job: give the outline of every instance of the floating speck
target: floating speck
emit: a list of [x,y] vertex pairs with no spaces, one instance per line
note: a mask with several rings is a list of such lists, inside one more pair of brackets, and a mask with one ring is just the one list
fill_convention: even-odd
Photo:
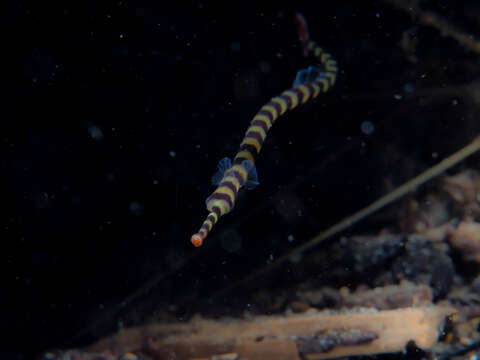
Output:
[[234,52],[239,52],[240,50],[240,43],[238,42],[233,42],[230,47],[232,48],[230,49]]
[[172,158],[176,156],[176,152],[174,151],[170,151],[169,154]]
[[432,158],[436,159],[438,157],[438,153],[437,152],[433,152],[432,154]]
[[373,133],[375,129],[374,124],[370,121],[365,121],[361,123],[361,130],[364,134],[369,135]]
[[395,94],[394,97],[396,100],[400,100],[404,97],[400,94]]
[[98,127],[94,125],[90,125],[88,128],[88,131],[91,138],[95,140],[99,141],[103,139],[103,134],[102,130]]
[[124,37],[123,33],[122,35],[121,33],[119,36],[120,39],[123,39]]
[[452,105],[458,105],[458,99],[454,99],[453,101],[452,99]]
[[403,86],[403,90],[407,93],[410,93],[414,92],[415,88],[413,84],[412,83],[408,83]]
[[266,74],[271,72],[272,68],[271,64],[267,62],[264,61],[259,64],[259,68],[261,72]]
[[377,18],[380,18],[380,13],[377,12],[376,15]]
[[294,237],[291,233],[290,235],[288,235],[287,239],[289,242],[293,242],[294,241]]
[[143,206],[138,202],[132,202],[129,207],[131,213],[135,216],[139,216],[143,214],[143,210],[144,210]]

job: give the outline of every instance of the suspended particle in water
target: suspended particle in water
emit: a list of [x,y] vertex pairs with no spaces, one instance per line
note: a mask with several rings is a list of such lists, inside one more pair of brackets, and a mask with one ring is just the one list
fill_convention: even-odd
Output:
[[294,237],[291,233],[290,235],[288,235],[287,239],[289,242],[293,242],[294,241]]
[[131,202],[129,208],[131,213],[135,216],[139,216],[143,214],[143,210],[144,210],[143,206],[138,202]]
[[403,90],[407,93],[413,93],[415,89],[415,87],[412,83],[408,83],[403,86]]
[[230,47],[231,47],[232,52],[239,52],[240,50],[240,43],[238,42],[233,42]]
[[42,355],[40,359],[43,360],[53,360],[58,359],[57,354],[56,354],[52,352],[47,352]]
[[102,130],[98,127],[94,125],[90,125],[88,128],[88,131],[91,138],[95,140],[99,141],[103,139],[103,134]]
[[262,62],[259,64],[259,68],[262,73],[267,74],[271,72],[272,70],[272,65],[270,63],[266,62]]
[[361,130],[364,134],[369,135],[373,133],[375,129],[374,125],[372,122],[368,121],[363,121],[361,125]]

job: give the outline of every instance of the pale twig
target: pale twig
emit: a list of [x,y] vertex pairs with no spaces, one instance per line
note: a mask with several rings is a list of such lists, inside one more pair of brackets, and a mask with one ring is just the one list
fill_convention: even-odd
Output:
[[322,232],[307,242],[296,247],[280,257],[274,262],[254,272],[248,276],[229,286],[215,293],[211,298],[220,296],[239,286],[250,282],[260,276],[269,272],[290,259],[297,257],[307,250],[317,245],[321,242],[337,234],[389,204],[397,200],[415,189],[419,186],[432,179],[460,162],[480,149],[480,137],[477,137],[469,144],[458,151],[422,173],[355,213],[345,218],[328,229]]
[[476,53],[480,53],[480,42],[473,35],[461,31],[451,24],[443,17],[433,12],[422,10],[417,0],[383,0],[399,9],[403,10],[420,23],[424,25],[431,26],[440,31],[441,35],[451,37],[464,47]]

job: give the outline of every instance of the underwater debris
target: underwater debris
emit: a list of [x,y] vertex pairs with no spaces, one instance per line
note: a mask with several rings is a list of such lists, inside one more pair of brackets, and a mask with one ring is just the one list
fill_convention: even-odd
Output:
[[432,290],[429,286],[423,285],[416,285],[408,281],[402,281],[401,285],[392,285],[366,290],[358,290],[352,293],[345,291],[340,292],[344,298],[343,305],[347,307],[374,307],[380,310],[384,310],[409,307],[419,307],[431,305],[433,298]]
[[474,170],[466,170],[454,175],[454,176],[445,177],[443,189],[452,197],[456,207],[455,212],[463,215],[463,217],[472,217],[476,218],[480,217],[480,206],[479,202],[480,186],[480,174]]
[[448,234],[448,236],[451,246],[459,250],[465,260],[469,261],[473,261],[480,262],[480,223],[472,221],[461,221],[455,229],[451,230]]
[[211,320],[196,318],[186,323],[150,325],[125,329],[114,335],[103,339],[84,350],[99,353],[114,354],[117,358],[127,351],[141,352],[156,360],[167,359],[229,359],[240,358],[247,359],[274,358],[279,360],[308,358],[313,354],[315,359],[322,359],[353,355],[368,355],[403,351],[406,345],[413,341],[417,347],[425,350],[431,348],[436,342],[443,324],[445,317],[456,312],[454,308],[447,306],[422,306],[387,310],[380,310],[373,308],[357,308],[339,311],[310,312],[286,316],[259,316],[249,320]]
[[422,9],[421,1],[417,0],[406,1],[400,0],[383,0],[386,2],[398,8],[403,10],[413,18],[420,24],[433,27],[439,31],[442,36],[447,36],[452,38],[465,48],[476,53],[480,53],[480,42],[476,39],[474,35],[464,32],[458,29],[446,19],[433,11],[427,11]]

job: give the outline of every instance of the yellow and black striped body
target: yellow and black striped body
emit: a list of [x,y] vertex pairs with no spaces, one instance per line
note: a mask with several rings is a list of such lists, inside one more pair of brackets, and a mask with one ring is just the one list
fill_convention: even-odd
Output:
[[302,15],[297,14],[297,21],[300,39],[305,55],[312,54],[317,60],[322,70],[316,77],[286,90],[266,103],[253,118],[233,162],[232,167],[226,171],[218,187],[206,200],[207,208],[210,213],[199,231],[190,238],[194,246],[200,246],[209,232],[221,216],[225,215],[233,209],[239,189],[245,184],[249,171],[253,168],[256,159],[259,154],[268,132],[278,118],[284,114],[287,110],[291,110],[327,91],[335,82],[338,69],[336,61],[313,41],[309,39],[306,23]]

